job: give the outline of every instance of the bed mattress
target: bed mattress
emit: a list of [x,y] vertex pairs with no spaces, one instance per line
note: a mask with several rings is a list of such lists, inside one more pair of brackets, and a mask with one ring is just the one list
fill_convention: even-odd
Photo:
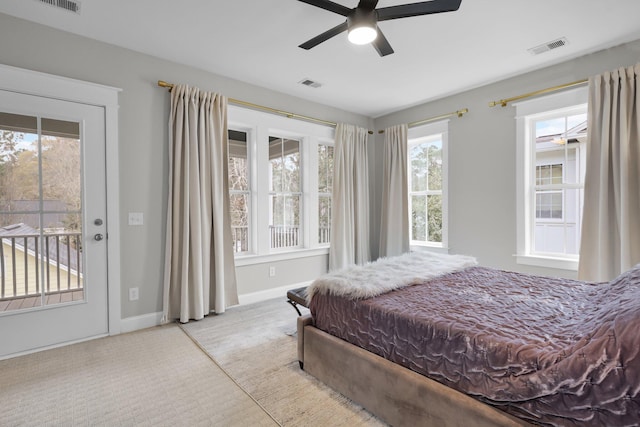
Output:
[[479,267],[473,267],[394,290],[372,298],[356,299],[319,292],[314,295],[309,305],[315,326],[324,331],[526,420],[545,425],[605,425],[614,426],[640,425],[640,265],[610,283],[595,284],[557,278],[540,277]]

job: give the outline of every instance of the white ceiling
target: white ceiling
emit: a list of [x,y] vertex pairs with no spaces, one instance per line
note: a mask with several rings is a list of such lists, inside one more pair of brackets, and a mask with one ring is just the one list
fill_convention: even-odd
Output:
[[[82,12],[78,15],[44,4],[37,0],[1,0],[0,12],[91,38],[188,65],[295,96],[375,118],[405,108],[640,38],[640,0],[463,0],[459,11],[381,22],[379,26],[395,50],[394,54],[380,58],[371,46],[356,46],[348,43],[345,32],[308,51],[298,48],[299,44],[342,22],[344,17],[294,0],[80,0]],[[535,56],[526,50],[561,37],[567,37],[569,45]],[[322,83],[322,87],[316,89],[297,84],[305,77]],[[413,2],[409,0],[379,0],[378,8]],[[334,0],[348,7],[355,7],[358,0]]]

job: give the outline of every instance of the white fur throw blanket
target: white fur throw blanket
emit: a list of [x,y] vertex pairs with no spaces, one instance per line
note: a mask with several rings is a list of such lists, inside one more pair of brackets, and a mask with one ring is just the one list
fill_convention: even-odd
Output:
[[404,287],[409,285],[423,283],[432,278],[454,272],[477,265],[476,259],[470,256],[441,254],[430,252],[413,252],[390,258],[381,258],[376,261],[362,265],[357,265],[329,273],[315,280],[307,290],[307,297],[308,303],[316,292],[346,297],[350,299],[364,299],[374,297],[398,288]]

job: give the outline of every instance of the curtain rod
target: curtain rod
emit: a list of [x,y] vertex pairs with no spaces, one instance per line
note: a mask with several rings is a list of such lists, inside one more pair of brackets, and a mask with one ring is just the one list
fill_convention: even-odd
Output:
[[[461,117],[465,114],[469,112],[468,108],[465,108],[452,112],[428,118],[413,122],[408,123],[409,128],[418,126],[427,123],[444,119],[453,116]],[[384,130],[379,130],[378,133],[381,134],[385,132]]]
[[493,107],[499,105],[506,107],[508,103],[518,100],[538,95],[556,91],[576,86],[582,85],[588,82],[588,79],[584,79],[577,81],[556,86],[540,90],[535,91],[510,98],[502,99],[498,101],[493,101],[489,103],[489,107]]
[[[336,127],[337,123],[289,112],[253,103],[232,98],[228,98],[228,101],[233,104],[249,107],[255,109],[262,110],[273,114],[282,115],[288,118],[292,118],[314,122],[329,126]],[[173,88],[174,84],[160,80],[156,83],[160,87],[167,88],[170,92]],[[374,134],[369,129],[368,134]]]

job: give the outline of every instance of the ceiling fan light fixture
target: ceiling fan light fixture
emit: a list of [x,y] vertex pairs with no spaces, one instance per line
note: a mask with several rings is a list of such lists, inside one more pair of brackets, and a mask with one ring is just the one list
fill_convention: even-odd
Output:
[[370,43],[376,39],[377,35],[376,14],[374,10],[355,9],[347,18],[348,30],[348,39],[352,44],[362,45]]
[[361,45],[368,44],[375,40],[377,36],[377,32],[376,29],[366,26],[362,26],[348,30],[348,40],[352,43],[357,45]]

